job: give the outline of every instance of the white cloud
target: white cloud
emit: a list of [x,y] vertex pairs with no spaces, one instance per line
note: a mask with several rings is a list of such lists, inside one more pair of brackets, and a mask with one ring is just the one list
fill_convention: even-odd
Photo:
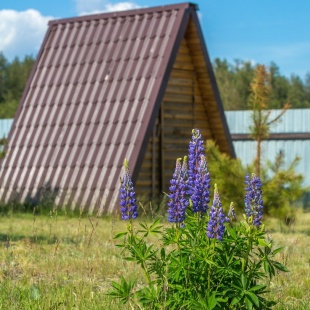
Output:
[[39,12],[30,8],[29,10],[19,12],[12,10],[0,10],[0,49],[4,54],[10,60],[16,56],[23,56],[27,54],[32,54],[35,56],[39,49],[47,28],[48,21],[55,18],[48,16],[44,16]]
[[96,14],[94,13],[106,12],[121,11],[135,9],[140,8],[138,7],[141,7],[133,2],[122,2],[112,3],[108,1],[104,0],[75,0],[77,13],[79,15]]
[[106,11],[108,12],[119,11],[123,11],[127,10],[136,9],[141,7],[133,3],[129,2],[119,2],[121,3],[111,4],[107,4],[106,7]]

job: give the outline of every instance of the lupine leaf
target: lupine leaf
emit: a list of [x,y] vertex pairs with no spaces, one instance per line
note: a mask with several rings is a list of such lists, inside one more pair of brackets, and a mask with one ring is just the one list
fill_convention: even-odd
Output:
[[233,238],[234,239],[238,238],[237,237],[236,233],[234,228],[228,227],[227,228],[227,229],[229,233]]
[[265,288],[268,286],[264,285],[257,285],[249,289],[249,291],[254,292],[258,291],[262,291],[266,289]]
[[234,305],[238,304],[241,298],[239,297],[240,298],[234,297],[230,305],[230,306],[234,306]]
[[289,272],[289,270],[282,264],[278,262],[274,261],[272,261],[273,266],[277,268],[277,269],[282,271],[285,272]]
[[116,234],[114,237],[114,239],[118,239],[122,237],[127,235],[129,233],[127,232],[123,232]]
[[272,250],[272,255],[274,255],[278,253],[284,249],[284,247],[279,247],[281,248],[278,248],[273,251]]
[[268,246],[268,242],[267,244],[266,240],[259,238],[258,240],[258,244],[261,246]]
[[249,291],[247,291],[246,294],[257,307],[259,307],[259,300],[257,296],[253,293]]
[[253,308],[253,304],[249,298],[248,297],[247,295],[245,298],[245,303],[248,310],[254,309]]

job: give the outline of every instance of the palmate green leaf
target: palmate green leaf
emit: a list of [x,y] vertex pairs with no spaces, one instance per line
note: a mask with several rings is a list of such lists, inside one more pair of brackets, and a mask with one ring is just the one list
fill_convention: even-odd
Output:
[[187,308],[185,309],[190,309],[209,310],[217,310],[222,309],[220,302],[224,303],[224,302],[228,300],[222,300],[224,299],[216,297],[216,292],[211,292],[213,293],[208,293],[205,297],[191,298],[186,304]]
[[142,224],[140,221],[139,225],[145,230],[139,230],[139,232],[143,232],[148,230],[148,226],[147,226],[146,222],[142,222]]
[[142,264],[156,254],[156,252],[152,251],[153,247],[153,245],[148,246],[144,243],[146,242],[141,242],[137,244],[136,244],[130,249],[133,257],[134,257],[138,264]]
[[153,286],[145,287],[137,291],[137,295],[139,299],[139,301],[143,307],[143,309],[160,309],[162,308],[160,303],[159,302],[159,297],[160,293],[157,286],[155,285],[151,285]]
[[150,227],[150,232],[151,234],[155,234],[155,235],[162,232],[161,229],[164,226],[162,225],[157,225],[160,223],[161,219],[160,218],[156,220]]
[[131,280],[128,283],[122,275],[121,277],[121,282],[120,284],[116,282],[113,281],[111,285],[112,285],[113,288],[114,289],[109,292],[106,294],[114,298],[118,298],[124,305],[133,295],[133,289],[135,285],[135,281]]
[[146,222],[142,223],[139,223],[139,224],[143,229],[138,230],[139,233],[143,233],[143,237],[147,237],[149,234],[156,235],[160,233],[161,233],[161,229],[163,226],[157,224],[159,223],[161,219],[160,218],[156,220],[155,220],[153,224],[150,226],[147,225]]

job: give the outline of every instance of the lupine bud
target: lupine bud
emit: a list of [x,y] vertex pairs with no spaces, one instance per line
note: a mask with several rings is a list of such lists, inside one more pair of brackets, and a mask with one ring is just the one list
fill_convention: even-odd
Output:
[[231,202],[228,214],[228,218],[231,220],[236,218],[236,215],[235,210],[233,204],[233,202]]
[[251,179],[248,173],[245,177],[245,181],[246,187],[245,189],[246,193],[244,201],[245,203],[245,212],[247,219],[252,219],[251,224],[257,227],[261,226],[261,221],[263,213],[263,207],[262,192],[261,190],[262,184],[259,177],[254,175],[253,173]]
[[125,171],[120,190],[120,210],[122,215],[122,219],[125,220],[133,219],[138,217],[138,209],[136,201],[136,196],[133,184],[131,178],[129,170],[128,162],[125,158],[124,165],[124,167]]

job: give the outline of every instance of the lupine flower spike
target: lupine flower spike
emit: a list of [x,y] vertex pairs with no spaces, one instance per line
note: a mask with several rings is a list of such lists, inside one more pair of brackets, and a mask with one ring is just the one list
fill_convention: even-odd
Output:
[[128,162],[125,158],[124,165],[124,167],[125,171],[121,186],[120,193],[120,210],[122,215],[122,219],[125,220],[133,219],[138,217],[138,209],[136,201],[136,196],[133,184],[131,178],[129,170]]
[[198,212],[205,213],[208,207],[207,205],[209,201],[209,187],[210,179],[207,167],[205,156],[204,143],[202,139],[201,135],[198,129],[193,129],[192,134],[192,139],[189,144],[189,159],[188,182],[188,193],[192,202],[193,212]]
[[177,159],[175,171],[171,180],[169,189],[170,193],[168,197],[169,197],[168,207],[168,222],[181,223],[185,220],[186,213],[186,209],[189,204],[188,200],[186,198],[187,186],[186,182],[187,166],[187,157],[185,156],[183,161],[183,165],[181,165],[181,158]]
[[210,178],[209,173],[207,168],[206,157],[203,155],[201,155],[199,163],[198,170],[195,176],[195,180],[194,187],[192,190],[192,193],[191,198],[193,206],[193,212],[198,212],[205,213],[208,209],[208,203],[210,202],[209,198],[210,192],[209,193],[210,183]]
[[260,227],[263,213],[263,205],[262,192],[261,190],[262,184],[259,177],[254,175],[253,173],[251,179],[248,173],[245,177],[245,181],[246,187],[245,189],[246,193],[244,201],[245,203],[245,213],[247,218],[250,219],[251,217],[251,222],[253,226]]
[[229,221],[229,220],[224,214],[222,207],[218,190],[217,185],[215,184],[213,204],[210,211],[210,217],[207,228],[207,236],[210,238],[215,238],[221,241],[222,241],[225,229],[224,223]]

